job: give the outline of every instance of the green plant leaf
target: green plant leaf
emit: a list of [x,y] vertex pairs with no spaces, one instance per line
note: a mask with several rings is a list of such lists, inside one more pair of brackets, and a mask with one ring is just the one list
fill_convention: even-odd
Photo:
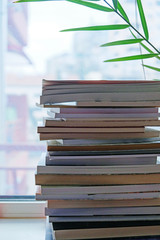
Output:
[[[52,1],[62,1],[60,0],[17,0],[19,1],[15,1],[12,3],[17,3],[30,2],[39,2]],[[89,1],[101,1],[99,0],[86,0]],[[112,8],[111,11],[113,12]],[[108,9],[109,9],[109,8],[108,7]],[[108,12],[109,12],[109,11],[108,10]]]
[[153,53],[155,53],[150,49],[146,46],[146,45],[142,43],[141,46],[147,51],[152,54]]
[[106,62],[113,62],[126,61],[135,60],[139,60],[143,59],[152,58],[158,55],[159,54],[141,54],[143,55],[138,55],[123,57],[117,58],[103,61]]
[[142,4],[141,0],[137,0],[137,2],[139,13],[141,20],[142,25],[145,36],[148,41],[149,38],[149,34],[146,20]]
[[107,30],[118,30],[125,29],[129,27],[129,25],[125,24],[119,24],[115,25],[109,25],[93,26],[86,27],[74,28],[62,30],[60,32],[76,31],[92,31]]
[[[144,44],[145,43],[140,42],[140,45],[148,52],[152,54],[154,54],[154,52]],[[135,39],[138,39],[131,30],[132,29],[129,29],[132,35]],[[160,60],[160,57],[158,56],[155,57]]]
[[19,1],[15,1],[12,3],[17,3],[30,2],[36,2],[49,1],[57,1],[55,0],[17,0]]
[[99,0],[87,0],[89,2],[93,2],[91,1],[96,2],[101,1]]
[[[141,46],[147,51],[152,54],[154,53],[151,49],[147,47],[144,43],[140,43]],[[160,60],[160,57],[158,56],[155,57]]]
[[113,4],[114,7],[117,12],[118,3],[118,0],[112,0]]
[[127,15],[119,1],[117,1],[117,8],[123,17],[128,23],[129,21],[129,19]]
[[110,8],[97,4],[93,3],[80,0],[67,0],[67,1],[78,4],[83,5],[87,7],[88,7],[98,10],[108,12],[112,12],[114,11]]
[[143,39],[129,39],[125,40],[121,40],[107,43],[100,46],[101,47],[113,46],[122,45],[130,44],[141,43],[139,42],[143,41]]
[[147,65],[142,65],[145,67],[156,71],[160,72],[160,68],[154,67]]

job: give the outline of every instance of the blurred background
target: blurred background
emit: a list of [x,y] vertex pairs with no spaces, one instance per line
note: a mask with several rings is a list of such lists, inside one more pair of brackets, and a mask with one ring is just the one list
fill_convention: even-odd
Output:
[[[116,57],[139,54],[139,45],[134,45],[127,47],[115,47],[101,48],[100,45],[108,42],[123,39],[131,38],[129,31],[127,30],[114,31],[62,33],[59,31],[66,28],[119,23],[124,23],[113,13],[106,13],[91,9],[71,3],[62,1],[52,2],[29,3],[13,4],[11,0],[1,0],[0,7],[0,27],[1,31],[0,46],[0,183],[0,195],[15,196],[26,195],[27,196],[35,195],[34,172],[42,151],[46,150],[46,142],[40,142],[36,129],[38,121],[41,121],[44,114],[43,110],[35,106],[39,101],[39,96],[41,93],[41,85],[42,79],[63,80],[136,80],[144,79],[143,68],[142,70],[141,61],[134,61],[125,63],[103,63],[104,60]],[[160,0],[148,1],[143,1],[149,29],[150,29],[150,39],[159,49],[160,45],[159,39],[160,27],[159,15],[160,17]],[[134,0],[120,1],[124,6],[133,23],[141,30],[141,26],[135,20],[137,17]],[[146,77],[147,80],[160,78],[157,73],[151,70],[146,70]],[[156,64],[156,60],[146,60],[145,63],[153,65]]]

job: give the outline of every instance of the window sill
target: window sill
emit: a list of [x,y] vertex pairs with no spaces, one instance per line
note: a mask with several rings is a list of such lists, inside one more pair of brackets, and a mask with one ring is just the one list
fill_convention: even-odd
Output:
[[46,202],[36,201],[0,201],[0,218],[43,218],[45,217],[44,212],[44,210],[46,206]]
[[45,238],[45,230],[46,220],[44,219],[0,219],[0,227],[1,239],[6,240],[16,240],[21,239],[26,240],[30,239],[31,240],[44,240]]

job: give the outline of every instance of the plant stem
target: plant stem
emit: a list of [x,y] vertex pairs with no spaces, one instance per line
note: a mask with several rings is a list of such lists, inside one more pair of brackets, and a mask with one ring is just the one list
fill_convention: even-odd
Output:
[[153,48],[156,52],[160,54],[160,51],[148,40],[135,28],[132,24],[128,21],[117,11],[113,8],[111,4],[109,4],[106,0],[102,0],[116,13],[128,24],[129,24],[130,27],[140,36]]
[[[135,0],[135,14],[136,24],[136,28],[139,29],[138,20],[137,7],[137,0]],[[147,78],[146,79],[146,74],[144,64],[144,60],[142,59],[141,58],[142,68],[145,81]],[[138,44],[139,46],[140,53],[142,56],[142,49],[140,44]]]

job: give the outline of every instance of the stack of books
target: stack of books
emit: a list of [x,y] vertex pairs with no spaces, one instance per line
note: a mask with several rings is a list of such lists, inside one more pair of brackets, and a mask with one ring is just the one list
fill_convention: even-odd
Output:
[[36,184],[39,185],[36,196],[36,200],[47,200],[47,206],[45,213],[49,220],[53,237],[58,240],[87,239],[102,239],[107,238],[111,239],[135,237],[136,238],[151,238],[160,236],[160,166],[158,163],[158,156],[160,153],[160,143],[159,132],[157,127],[160,126],[158,106],[160,106],[160,82],[147,81],[50,81],[43,80],[42,89],[42,94],[40,98],[40,103],[44,108],[48,108],[48,117],[44,119],[43,124],[38,126],[38,131],[41,140],[47,140],[47,152],[42,157],[37,167],[36,180]]

